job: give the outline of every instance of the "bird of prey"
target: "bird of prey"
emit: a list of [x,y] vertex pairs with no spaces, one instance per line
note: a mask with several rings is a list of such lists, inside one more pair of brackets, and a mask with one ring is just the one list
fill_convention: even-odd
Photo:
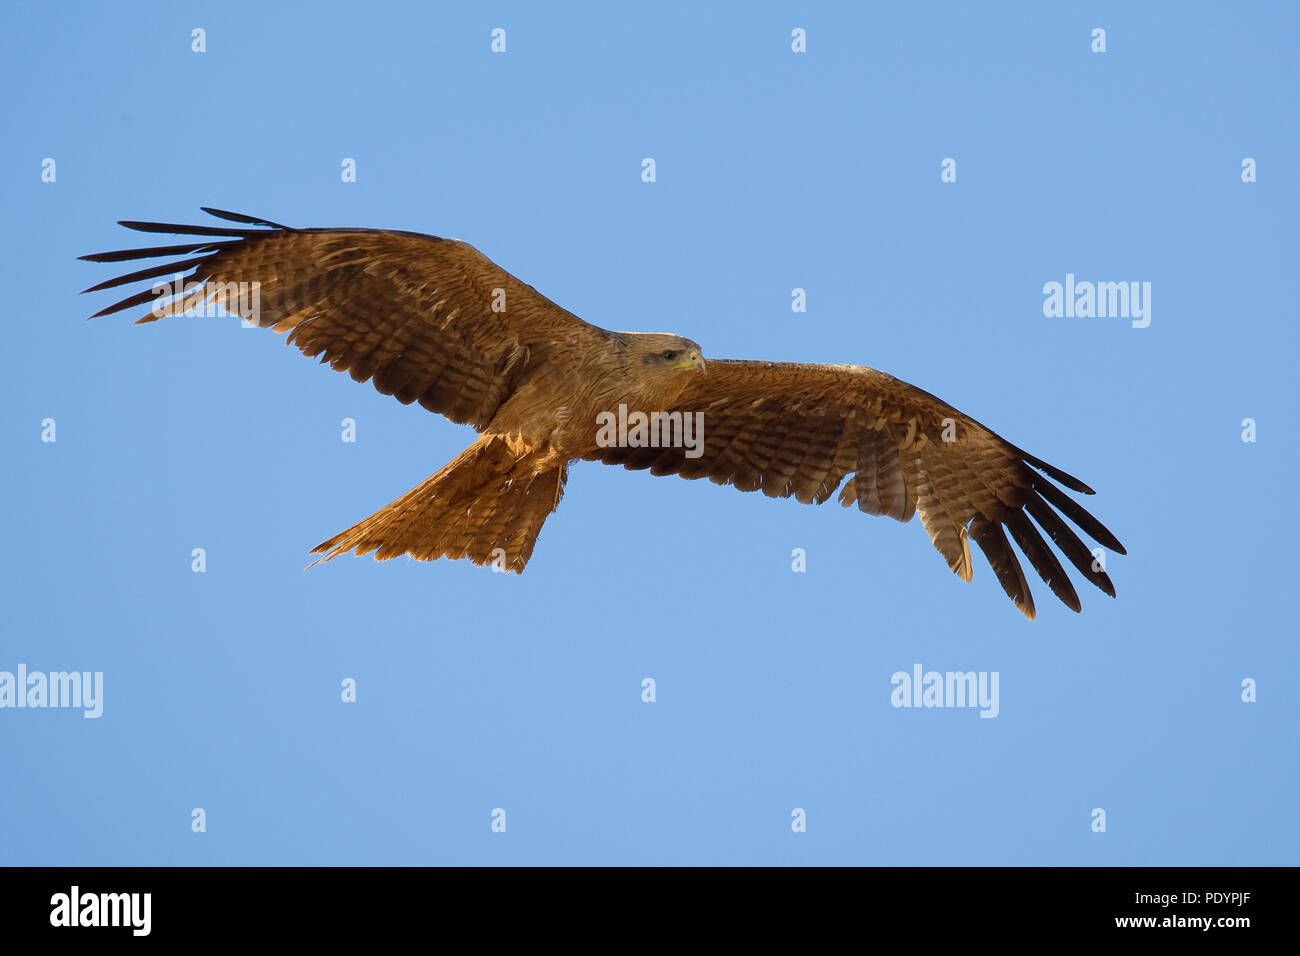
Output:
[[[190,271],[182,283],[158,283],[100,311],[95,317],[154,302],[140,323],[208,307],[288,335],[286,342],[390,396],[473,426],[481,436],[442,469],[388,505],[312,549],[326,560],[350,552],[430,560],[445,557],[522,573],[544,521],[558,506],[571,462],[589,460],[697,479],[821,505],[839,489],[840,504],[907,523],[916,514],[950,569],[966,582],[972,578],[971,540],[982,550],[1007,595],[1028,618],[1036,616],[1033,596],[1006,532],[1055,595],[1077,613],[1080,599],[1045,535],[1087,581],[1114,597],[1113,582],[1066,518],[1106,549],[1126,553],[1116,537],[1050,479],[1077,493],[1094,494],[1086,484],[1020,449],[929,393],[866,366],[705,359],[695,341],[672,334],[612,332],[583,321],[520,281],[464,241],[383,229],[287,227],[264,219],[203,207],[223,223],[207,226],[121,221],[128,229],[189,237],[180,244],[87,255],[94,262],[165,258],[169,261],[97,284],[86,293]],[[682,423],[701,422],[703,440],[689,446]],[[646,432],[647,416],[673,440]]]

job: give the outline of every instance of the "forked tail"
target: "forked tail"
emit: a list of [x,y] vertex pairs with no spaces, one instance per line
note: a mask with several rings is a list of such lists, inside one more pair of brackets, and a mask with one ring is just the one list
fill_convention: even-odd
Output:
[[495,564],[505,570],[523,572],[543,523],[558,505],[567,476],[567,465],[529,455],[516,459],[502,437],[489,435],[480,438],[438,472],[369,517],[311,549],[324,555],[315,564],[352,551],[361,556],[374,551],[377,561],[407,555],[418,560],[469,558],[475,565]]

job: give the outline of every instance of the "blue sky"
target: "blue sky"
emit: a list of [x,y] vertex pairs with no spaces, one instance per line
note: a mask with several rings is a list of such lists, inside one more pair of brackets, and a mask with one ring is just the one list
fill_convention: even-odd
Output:
[[[633,6],[161,3],[9,6],[3,15],[5,280],[10,300],[1,428],[6,526],[0,669],[103,671],[103,716],[53,709],[0,709],[2,864],[1296,864],[1297,656],[1290,495],[1296,447],[1297,16],[1292,4],[855,5]],[[970,585],[950,574],[919,525],[590,464],[578,465],[523,577],[469,565],[344,558],[304,573],[309,548],[411,488],[471,442],[472,430],[384,397],[229,319],[182,318],[134,328],[126,314],[85,322],[112,299],[75,293],[115,273],[75,256],[144,244],[114,220],[200,221],[206,204],[302,226],[386,226],[463,238],[567,308],[604,328],[681,332],[715,356],[868,364],[927,389],[1098,490],[1087,503],[1130,551],[1108,559],[1117,601],[1077,580],[1085,611],[1071,614],[1035,579],[1039,620],[1022,619],[979,556]],[[1066,278],[1151,282],[1151,322],[1043,316],[1043,285]],[[1000,712],[891,707],[891,674],[923,669],[999,673]],[[791,289],[806,289],[807,312],[791,312]],[[357,421],[357,442],[339,440],[344,417]],[[341,182],[342,159],[356,159],[357,182]],[[807,572],[791,572],[792,549],[806,549]],[[791,52],[793,28],[806,30],[807,53]],[[943,159],[956,160],[957,182],[940,182]]]

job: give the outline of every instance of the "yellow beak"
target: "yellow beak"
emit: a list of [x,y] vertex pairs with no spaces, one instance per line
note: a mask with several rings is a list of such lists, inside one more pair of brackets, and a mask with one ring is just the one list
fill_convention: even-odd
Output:
[[684,369],[698,368],[702,372],[706,372],[706,363],[698,350],[692,350],[686,354],[676,366],[677,368]]

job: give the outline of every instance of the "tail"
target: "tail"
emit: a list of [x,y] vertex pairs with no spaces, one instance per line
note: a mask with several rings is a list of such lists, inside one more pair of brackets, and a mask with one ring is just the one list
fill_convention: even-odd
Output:
[[517,459],[501,436],[487,435],[480,438],[438,472],[374,514],[312,549],[325,555],[312,565],[352,551],[361,556],[373,552],[377,561],[405,555],[421,560],[469,558],[475,565],[493,564],[503,570],[523,572],[544,521],[558,506],[567,476],[567,463],[529,453]]

